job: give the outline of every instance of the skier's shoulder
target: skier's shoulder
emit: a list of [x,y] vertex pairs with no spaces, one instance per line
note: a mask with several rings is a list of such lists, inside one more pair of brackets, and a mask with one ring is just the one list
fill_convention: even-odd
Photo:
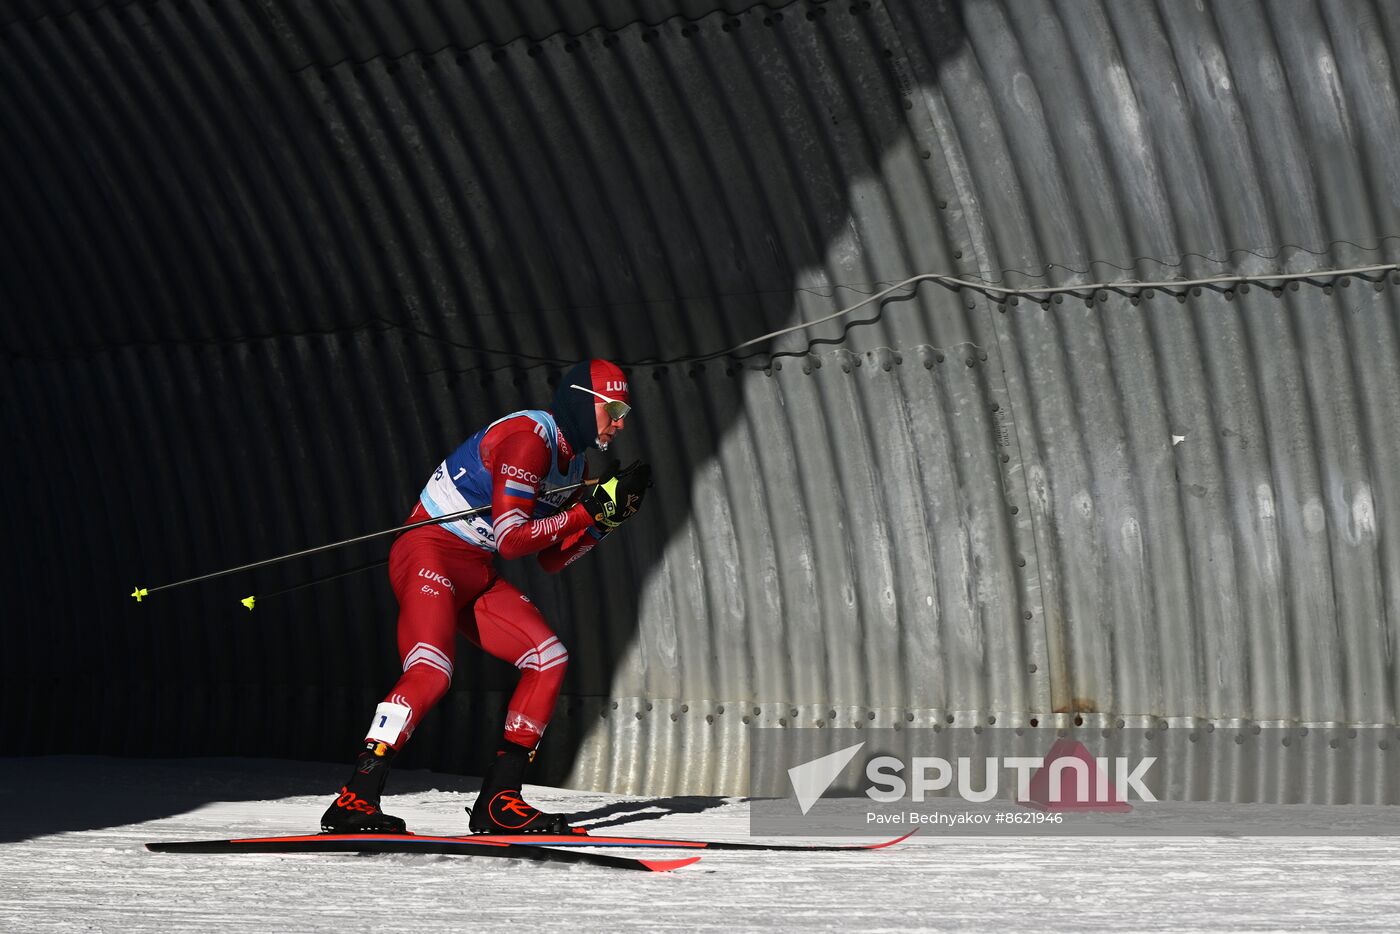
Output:
[[532,473],[542,472],[548,468],[551,447],[548,441],[549,429],[537,416],[544,413],[525,410],[508,414],[489,425],[482,437],[480,448],[483,463],[491,467],[498,463],[528,470]]
[[508,439],[536,438],[538,444],[548,449],[550,436],[554,427],[548,412],[536,410],[522,410],[507,414],[488,425],[482,436],[483,445],[488,443],[498,444]]

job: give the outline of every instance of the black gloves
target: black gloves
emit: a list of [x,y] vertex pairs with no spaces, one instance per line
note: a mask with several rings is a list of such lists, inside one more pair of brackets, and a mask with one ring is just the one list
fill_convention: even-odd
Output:
[[580,500],[593,519],[595,526],[605,534],[612,532],[640,509],[646,490],[652,485],[650,465],[640,461],[635,462],[619,471],[615,468],[597,483],[587,488]]

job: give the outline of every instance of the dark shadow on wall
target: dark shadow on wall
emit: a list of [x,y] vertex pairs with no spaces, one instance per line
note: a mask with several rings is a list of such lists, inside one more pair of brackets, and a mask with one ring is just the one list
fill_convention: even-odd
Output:
[[[397,524],[434,464],[482,423],[518,407],[544,405],[564,362],[593,354],[631,365],[633,381],[683,379],[685,364],[641,363],[699,356],[794,323],[794,288],[848,230],[854,181],[878,176],[889,148],[909,144],[905,93],[886,52],[894,35],[882,3],[800,3],[727,15],[599,32],[485,50],[377,53],[375,24],[341,21],[289,0],[275,17],[219,13],[187,21],[134,6],[106,21],[81,12],[6,26],[0,72],[0,128],[22,144],[0,155],[0,170],[38,183],[0,193],[9,217],[0,282],[13,309],[0,334],[9,363],[0,412],[20,454],[5,459],[7,529],[29,531],[7,537],[6,677],[16,754],[209,755],[348,761],[373,706],[397,676],[393,599],[380,568],[242,608],[241,597],[274,592],[384,557],[388,540],[131,602],[128,591]],[[558,782],[569,770],[640,624],[637,595],[661,549],[601,560],[567,586],[512,569],[565,634],[575,658],[536,782]],[[459,642],[457,684],[405,751],[403,766],[475,774],[495,745],[514,671]],[[649,541],[669,542],[687,523],[694,468],[711,460],[728,423],[688,431],[685,410],[639,413],[647,448],[683,451],[658,479]],[[917,14],[934,45],[907,50],[922,74],[964,45],[954,4]],[[702,170],[706,184],[743,186],[739,206],[690,211],[683,191]],[[688,51],[649,65],[641,46],[689,42]],[[514,64],[485,78],[471,55]],[[726,84],[712,95],[685,87],[700,77]],[[687,147],[719,133],[740,142]],[[456,59],[462,76],[434,77]],[[742,88],[773,87],[774,102]]]

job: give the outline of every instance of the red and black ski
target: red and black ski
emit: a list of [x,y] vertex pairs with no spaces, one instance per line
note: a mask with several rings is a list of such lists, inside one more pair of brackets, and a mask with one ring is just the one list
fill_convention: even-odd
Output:
[[636,859],[522,842],[518,836],[508,840],[498,838],[425,836],[414,834],[317,834],[305,835],[198,841],[158,842],[145,844],[150,851],[211,854],[256,853],[290,854],[299,853],[428,853],[522,859],[546,862],[573,863],[612,868],[660,872],[670,871],[697,862],[701,857],[691,856],[675,859]]
[[[793,844],[675,839],[604,835],[584,832],[580,829],[574,833],[562,835],[530,834],[524,838],[532,845],[551,847],[607,847],[716,850],[786,851],[791,852],[829,852],[877,850],[898,844],[912,835],[913,831],[891,840],[869,844]],[[504,842],[521,842],[522,836],[481,834],[462,838]]]
[[672,859],[636,859],[582,851],[575,848],[620,848],[698,851],[703,850],[731,850],[801,852],[851,852],[884,849],[906,840],[913,832],[891,840],[869,844],[793,844],[677,839],[607,835],[578,832],[571,834],[490,835],[436,836],[413,834],[317,834],[220,840],[147,843],[147,849],[156,852],[218,853],[430,853],[527,859],[652,871],[669,871],[699,861],[699,855]]

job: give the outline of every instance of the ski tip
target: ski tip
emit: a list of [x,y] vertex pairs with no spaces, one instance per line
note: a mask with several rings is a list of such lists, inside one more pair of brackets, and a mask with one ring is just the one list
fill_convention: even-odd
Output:
[[916,828],[901,836],[891,840],[874,844],[868,845],[866,849],[880,849],[890,847],[900,843],[917,833],[918,828]]
[[642,865],[653,872],[665,872],[678,869],[700,861],[701,857],[694,856],[679,859],[657,860],[637,860]]

